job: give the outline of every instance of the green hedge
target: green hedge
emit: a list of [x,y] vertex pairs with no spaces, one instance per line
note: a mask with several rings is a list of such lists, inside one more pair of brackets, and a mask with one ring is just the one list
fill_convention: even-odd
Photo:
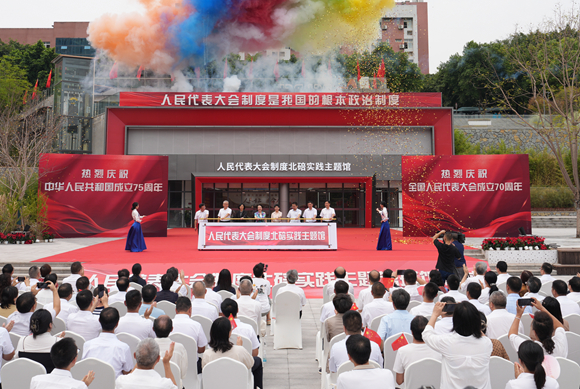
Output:
[[531,208],[574,208],[574,198],[572,193],[568,187],[535,187],[531,186]]

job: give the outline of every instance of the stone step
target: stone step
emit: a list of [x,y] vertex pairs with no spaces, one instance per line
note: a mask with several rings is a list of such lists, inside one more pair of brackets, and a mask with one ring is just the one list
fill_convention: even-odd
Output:
[[[70,269],[72,262],[22,262],[20,263],[13,263],[14,271],[13,277],[22,276],[28,276],[28,272],[30,267],[34,265],[39,266],[39,267],[46,263],[50,265],[52,273],[56,273],[58,281],[62,281],[63,279],[67,277],[71,274]],[[7,264],[7,262],[0,262],[0,268]]]
[[576,216],[532,216],[532,228],[572,228],[576,227]]

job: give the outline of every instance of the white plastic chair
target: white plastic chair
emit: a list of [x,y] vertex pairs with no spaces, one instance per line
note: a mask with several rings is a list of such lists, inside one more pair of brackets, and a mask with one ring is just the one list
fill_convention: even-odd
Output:
[[236,344],[238,336],[242,339],[243,343],[242,345],[246,351],[248,351],[252,356],[252,344],[250,339],[242,335],[233,333],[230,338],[229,340],[234,344]]
[[46,374],[46,370],[43,365],[35,361],[25,358],[18,358],[4,364],[0,371],[0,375],[3,389],[18,389],[29,388],[31,380],[34,376]]
[[[177,388],[183,388],[181,377],[181,372],[179,366],[174,362],[170,361],[170,368],[175,380]],[[164,366],[162,360],[161,360],[155,365],[154,370],[162,377],[166,377],[165,372]]]
[[378,329],[380,325],[380,323],[383,317],[387,315],[388,314],[384,314],[374,318],[371,322],[371,323],[369,327],[370,329],[376,332]]
[[331,301],[331,297],[327,292],[328,288],[328,284],[325,284],[323,287],[323,305],[328,302]]
[[110,303],[110,307],[115,308],[118,310],[120,317],[122,317],[126,315],[127,313],[127,308],[123,302],[118,301],[111,304]]
[[323,368],[322,367],[322,363],[323,359],[324,351],[328,346],[328,342],[325,335],[326,333],[326,326],[324,321],[321,325],[321,329],[320,330],[317,334],[317,340],[316,344],[317,350],[317,358],[319,366],[319,369]]
[[140,341],[140,340],[137,336],[127,333],[124,332],[116,334],[117,337],[120,341],[129,345],[131,352],[133,356],[136,351],[137,347]]
[[561,389],[578,389],[580,378],[580,368],[579,364],[569,359],[558,357],[556,359],[560,366],[560,375],[557,380]]
[[[229,358],[219,358],[207,364],[204,368],[202,374],[202,387],[205,389],[221,389],[225,388],[232,389],[253,389],[254,385],[252,372],[244,364],[236,360]],[[227,371],[227,375],[223,373]]]
[[327,369],[327,366],[330,354],[330,351],[335,344],[345,339],[346,335],[344,332],[340,334],[336,335],[331,339],[331,341],[325,344],[325,348],[323,352],[323,356],[321,362],[321,369],[322,373],[321,380],[321,389],[325,389],[330,381],[336,382],[336,378],[328,378],[326,373]]
[[241,322],[246,324],[251,325],[254,330],[255,334],[259,336],[260,334],[258,324],[255,320],[246,316],[240,315],[239,314],[236,318],[240,320]]
[[301,320],[299,314],[302,308],[300,298],[297,294],[290,291],[286,291],[276,295],[276,300],[277,309],[276,320],[271,323],[274,330],[274,349],[284,349],[291,348],[302,349],[302,337]]
[[53,336],[66,330],[66,325],[63,319],[57,317],[53,320],[52,327],[52,328],[50,332]]
[[541,291],[547,294],[547,296],[552,296],[552,287],[553,281],[548,281],[550,282],[547,282],[541,286],[540,291]]
[[272,299],[271,313],[271,317],[274,318],[275,318],[275,298],[277,294],[279,289],[285,286],[287,286],[287,283],[286,282],[282,282],[278,284],[277,284],[272,287],[272,295],[271,299]]
[[567,359],[568,359],[580,365],[580,335],[572,332],[566,332],[566,336],[568,344],[568,354]]
[[36,302],[38,303],[36,303],[36,307],[35,311],[37,311],[44,308],[44,304]]
[[408,343],[412,343],[413,339],[412,334],[406,333],[398,333],[391,336],[385,339],[383,353],[384,351],[384,368],[392,370],[393,368],[396,355],[397,352],[392,350],[392,344],[403,334],[404,334],[406,339],[407,339]]
[[[507,354],[508,354],[510,361],[518,361],[518,359],[517,350],[514,349],[510,342],[508,334],[506,334],[501,336],[497,339],[501,342],[505,349]],[[527,339],[529,339],[529,337],[524,334],[517,334]]]
[[222,290],[221,290],[217,292],[222,298],[222,300],[224,300],[228,298],[231,298],[234,294],[228,291]]
[[489,368],[492,388],[505,388],[508,381],[514,379],[515,379],[514,367],[514,363],[507,360],[501,357],[496,356],[492,356],[490,360]]
[[435,359],[429,358],[425,358],[410,364],[404,372],[404,383],[406,388],[417,388],[429,386],[436,388],[440,388],[441,374],[441,362]]
[[569,331],[580,335],[580,315],[576,314],[570,314],[563,318],[563,319],[567,320],[569,324]]
[[496,285],[500,291],[502,291],[506,296],[508,295],[506,286],[506,282],[504,282]]
[[186,376],[183,380],[183,384],[186,389],[198,389],[200,386],[200,377],[198,377],[197,370],[198,353],[197,350],[198,348],[196,340],[190,336],[180,333],[170,333],[169,338],[173,341],[182,344],[185,348],[187,352],[188,358],[188,367]]
[[190,320],[193,320],[201,324],[202,327],[207,340],[209,341],[210,339],[210,330],[213,322],[210,319],[200,315],[192,315]]
[[68,337],[74,339],[77,346],[79,350],[78,354],[79,356],[78,360],[80,360],[83,354],[84,346],[84,345],[86,341],[84,337],[74,332],[70,331],[64,331],[65,333],[65,337]]
[[108,292],[108,297],[112,297],[111,296],[118,293],[120,291],[116,290],[115,290]]
[[9,335],[14,348],[16,349],[17,346],[19,342],[22,337],[22,336],[19,335],[15,333],[11,332],[10,331]]
[[130,282],[129,287],[131,287],[136,290],[140,292],[142,292],[142,290],[143,286],[139,284],[134,282]]
[[530,336],[530,334],[531,324],[533,320],[530,314],[526,313],[522,315],[521,322],[524,329],[524,333],[526,336]]
[[414,300],[412,301],[410,301],[406,310],[409,312],[410,312],[412,308],[419,306],[421,303],[421,302]]
[[90,386],[91,389],[109,389],[115,387],[116,374],[112,365],[108,363],[98,359],[90,357],[79,361],[75,364],[71,370],[72,377],[78,380],[82,380],[90,370],[96,374],[94,380]]
[[176,314],[176,306],[174,303],[167,301],[164,300],[157,303],[157,308],[163,310],[167,316],[168,316],[172,319],[174,319]]
[[2,325],[7,324],[7,318],[2,316],[0,316],[0,326],[4,326]]

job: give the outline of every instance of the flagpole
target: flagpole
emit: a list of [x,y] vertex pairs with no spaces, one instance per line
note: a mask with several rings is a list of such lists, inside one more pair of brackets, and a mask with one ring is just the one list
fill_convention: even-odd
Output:
[[92,108],[91,117],[95,117],[95,79],[96,69],[97,57],[96,55],[94,59],[93,70],[93,74],[92,93]]

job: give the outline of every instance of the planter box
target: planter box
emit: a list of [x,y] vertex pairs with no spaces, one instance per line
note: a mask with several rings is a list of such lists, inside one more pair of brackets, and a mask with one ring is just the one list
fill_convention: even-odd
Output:
[[500,261],[504,261],[508,264],[541,264],[545,262],[552,264],[557,263],[558,254],[556,250],[484,250],[485,257],[490,266],[495,265]]

